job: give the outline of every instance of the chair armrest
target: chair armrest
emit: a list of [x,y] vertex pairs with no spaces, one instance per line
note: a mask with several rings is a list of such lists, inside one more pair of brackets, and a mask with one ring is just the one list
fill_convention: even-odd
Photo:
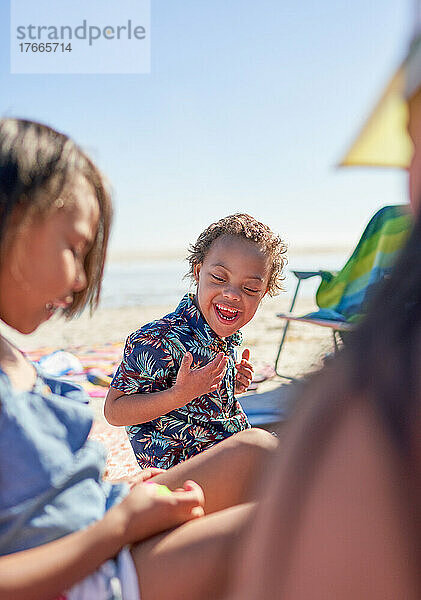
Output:
[[334,330],[341,331],[351,331],[355,326],[355,324],[345,322],[319,318],[315,316],[304,315],[302,316],[298,316],[290,312],[284,313],[277,313],[276,317],[283,319],[287,321],[293,321],[305,323],[329,328]]
[[328,271],[324,270],[314,271],[296,271],[292,270],[291,272],[295,275],[296,279],[303,280],[316,276],[320,276],[324,280],[330,281],[334,277],[338,274],[338,271]]
[[299,280],[303,280],[316,276],[321,276],[323,272],[324,271],[318,270],[320,271],[297,271],[293,270],[291,271]]

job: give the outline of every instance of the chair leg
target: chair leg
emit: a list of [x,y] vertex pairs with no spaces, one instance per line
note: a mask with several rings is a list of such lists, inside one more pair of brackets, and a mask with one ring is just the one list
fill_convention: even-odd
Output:
[[286,321],[286,323],[284,327],[282,338],[280,343],[275,361],[275,371],[278,376],[292,381],[295,381],[296,379],[292,377],[284,375],[278,372],[278,364],[280,357],[280,356],[285,340],[289,326],[289,321]]
[[[295,381],[298,379],[288,376],[284,375],[278,372],[278,365],[280,357],[281,352],[284,344],[289,326],[289,322],[287,319],[284,327],[282,336],[275,361],[275,372],[279,377],[284,378],[291,381]],[[289,312],[292,312],[296,301],[301,281],[302,280],[298,279],[297,284],[292,301],[290,307]]]

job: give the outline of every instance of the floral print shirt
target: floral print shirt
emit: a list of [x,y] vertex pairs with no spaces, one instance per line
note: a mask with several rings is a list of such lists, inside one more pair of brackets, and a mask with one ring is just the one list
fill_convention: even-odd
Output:
[[197,397],[180,409],[174,410],[149,422],[126,427],[138,464],[143,468],[152,466],[166,469],[210,447],[234,433],[250,427],[246,415],[234,395],[235,373],[235,347],[241,344],[242,338],[240,331],[223,340],[213,332],[194,303],[193,294],[186,294],[175,311],[158,320],[145,325],[127,337],[123,359],[110,385],[125,394],[146,394],[165,390],[174,385],[183,356],[188,350],[193,356],[192,368],[202,367],[212,360],[221,350],[228,358],[228,365],[219,390]]

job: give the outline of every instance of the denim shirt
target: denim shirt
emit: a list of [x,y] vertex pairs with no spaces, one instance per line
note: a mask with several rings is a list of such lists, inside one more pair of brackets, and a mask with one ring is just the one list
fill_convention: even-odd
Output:
[[126,394],[146,394],[166,390],[174,385],[183,356],[188,350],[193,356],[192,368],[202,367],[212,360],[221,350],[228,358],[227,368],[219,389],[194,399],[181,408],[174,410],[149,422],[127,427],[127,432],[139,465],[143,468],[152,466],[166,469],[206,449],[237,432],[250,427],[246,415],[234,394],[235,376],[235,350],[242,342],[241,332],[237,332],[228,338],[222,339],[211,329],[196,306],[193,294],[186,294],[174,312],[144,326],[130,335],[126,342],[123,359],[110,385]]
[[45,376],[39,370],[34,388],[29,391],[20,391],[13,388],[7,376],[0,368],[0,556],[40,545],[81,529],[101,518],[111,506],[122,499],[127,492],[127,485],[111,485],[101,480],[105,464],[105,449],[97,442],[87,439],[92,425],[92,417],[84,392],[79,386]]

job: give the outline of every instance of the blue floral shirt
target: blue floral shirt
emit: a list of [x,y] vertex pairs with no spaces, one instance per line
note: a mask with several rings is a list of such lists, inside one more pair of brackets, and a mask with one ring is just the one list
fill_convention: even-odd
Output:
[[241,343],[242,337],[240,331],[223,340],[213,332],[194,303],[192,294],[186,294],[174,312],[144,326],[129,336],[126,342],[123,359],[110,385],[126,394],[146,394],[165,390],[173,386],[184,354],[188,351],[193,355],[192,369],[207,365],[221,350],[228,358],[227,369],[219,390],[197,397],[180,409],[174,410],[152,421],[126,428],[137,460],[142,468],[153,466],[166,469],[210,447],[234,433],[250,427],[246,415],[234,395],[235,373],[235,347]]

